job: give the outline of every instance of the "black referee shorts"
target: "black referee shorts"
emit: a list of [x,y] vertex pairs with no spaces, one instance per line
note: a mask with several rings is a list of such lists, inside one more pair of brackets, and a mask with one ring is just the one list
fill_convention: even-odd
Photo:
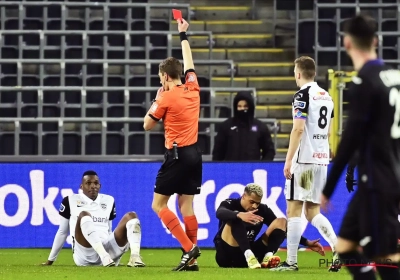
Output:
[[399,225],[398,219],[399,211],[399,197],[394,195],[368,191],[363,189],[358,189],[349,204],[342,223],[338,236],[344,239],[360,243],[367,258],[381,257],[397,253],[397,245]]
[[[245,258],[244,254],[239,247],[233,247],[231,246],[221,239],[215,241],[216,254],[215,259],[219,267],[228,268],[247,268],[248,266],[247,262]],[[261,263],[264,257],[268,250],[268,247],[263,244],[261,236],[260,238],[253,242],[250,242],[250,246],[252,251],[257,259]]]
[[164,161],[157,175],[154,192],[163,195],[169,196],[175,194],[195,195],[200,193],[202,182],[202,152],[197,143],[192,145],[178,148],[178,159],[173,159],[173,149],[167,150],[164,156]]

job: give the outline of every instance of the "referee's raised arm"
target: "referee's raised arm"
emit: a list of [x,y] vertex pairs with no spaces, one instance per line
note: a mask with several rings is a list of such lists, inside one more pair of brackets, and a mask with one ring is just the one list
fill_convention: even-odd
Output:
[[182,49],[182,53],[184,68],[184,72],[186,76],[186,71],[195,69],[194,66],[191,49],[187,37],[186,32],[189,26],[189,25],[186,20],[182,19],[183,20],[177,20],[178,26],[178,30],[180,33],[181,45]]

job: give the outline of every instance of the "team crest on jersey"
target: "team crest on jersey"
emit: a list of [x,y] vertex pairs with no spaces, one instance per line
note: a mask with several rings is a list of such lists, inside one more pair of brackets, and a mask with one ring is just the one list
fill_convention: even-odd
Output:
[[106,210],[107,206],[105,203],[101,203],[101,208],[104,210]]
[[85,201],[77,201],[77,207],[81,207],[87,204]]
[[258,130],[257,126],[252,126],[252,129],[250,129],[254,132],[256,132]]

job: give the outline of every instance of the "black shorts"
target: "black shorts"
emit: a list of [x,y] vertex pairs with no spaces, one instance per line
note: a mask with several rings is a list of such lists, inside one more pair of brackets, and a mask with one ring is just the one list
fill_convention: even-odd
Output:
[[[239,247],[233,247],[231,246],[221,239],[215,241],[216,253],[215,259],[219,267],[232,268],[247,268],[248,266],[246,259],[243,253]],[[251,249],[254,254],[260,263],[261,263],[266,253],[267,253],[268,247],[263,244],[261,237],[255,241],[250,243]]]
[[399,224],[398,218],[399,210],[399,198],[396,196],[363,190],[357,190],[348,206],[338,236],[344,239],[356,242],[360,242],[364,252],[368,258],[381,257],[396,253],[398,236]]
[[167,150],[164,156],[164,161],[160,168],[156,178],[155,188],[154,192],[160,194],[169,196],[175,194],[195,195],[200,193],[202,182],[202,152],[200,148],[196,143],[192,145],[178,148],[178,159],[173,159],[173,150]]

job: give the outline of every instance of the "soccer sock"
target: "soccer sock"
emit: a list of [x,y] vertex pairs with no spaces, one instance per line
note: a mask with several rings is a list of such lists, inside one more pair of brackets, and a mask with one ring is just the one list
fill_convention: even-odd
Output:
[[96,230],[91,216],[85,216],[81,218],[80,223],[81,231],[85,238],[95,251],[97,252],[101,259],[108,255],[101,241],[99,234]]
[[140,221],[136,218],[129,220],[126,224],[127,234],[127,238],[130,245],[131,253],[131,255],[139,256],[140,254],[141,234],[141,228]]
[[[372,266],[368,267],[369,266],[361,266],[363,264],[367,264],[368,260],[362,255],[358,252],[356,251],[352,251],[354,252],[350,252],[339,254],[339,255],[341,262],[342,263],[346,266],[349,271],[353,276],[353,280],[374,280],[376,279],[374,271]],[[357,266],[358,263],[360,266]]]
[[193,244],[197,244],[197,243],[198,223],[195,215],[191,215],[193,216],[187,216],[183,218],[185,226],[185,230],[186,234]]
[[[379,263],[382,265],[388,265],[388,266],[377,266],[377,269],[380,275],[382,280],[400,280],[400,274],[398,264],[392,263]],[[397,266],[395,267],[387,267],[390,265],[391,266]]]
[[247,238],[247,232],[245,226],[244,226],[242,221],[236,221],[231,223],[231,232],[233,237],[236,241],[238,243],[239,247],[244,254],[246,251],[251,249],[250,244]]
[[293,218],[288,218],[287,235],[287,258],[286,262],[290,265],[297,263],[297,253],[301,237],[301,218],[299,217],[291,217]]
[[312,219],[311,224],[316,228],[317,228],[322,237],[328,242],[333,252],[334,250],[335,252],[335,246],[337,242],[337,237],[330,222],[329,221],[325,216],[320,213],[319,213]]
[[167,208],[165,208],[160,211],[158,215],[164,224],[175,238],[179,241],[185,252],[187,252],[191,250],[193,246],[193,244],[186,234],[181,226],[179,221],[176,215],[171,211]]
[[266,253],[272,252],[274,254],[278,251],[279,247],[282,243],[286,237],[286,232],[280,229],[274,229],[270,234],[268,237],[268,244]]

